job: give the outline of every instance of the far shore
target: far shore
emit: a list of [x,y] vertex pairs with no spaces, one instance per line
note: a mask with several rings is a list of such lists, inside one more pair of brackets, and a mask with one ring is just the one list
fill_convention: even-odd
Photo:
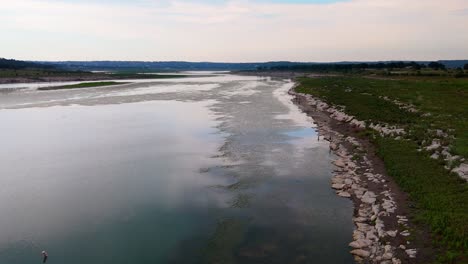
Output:
[[103,76],[99,75],[101,76],[68,76],[70,77],[64,76],[55,76],[49,77],[45,76],[35,77],[16,77],[0,78],[0,84],[26,83],[45,82],[62,82],[85,81],[94,81],[105,80],[116,79],[114,78],[110,78],[107,76]]
[[16,77],[0,77],[0,84],[30,83],[49,82],[78,82],[95,81],[118,80],[141,79],[152,79],[175,78],[182,78],[187,77],[187,75],[165,74],[137,74],[139,73],[123,74],[119,73],[115,74],[88,73],[87,73],[77,74],[55,76],[41,75],[20,76]]

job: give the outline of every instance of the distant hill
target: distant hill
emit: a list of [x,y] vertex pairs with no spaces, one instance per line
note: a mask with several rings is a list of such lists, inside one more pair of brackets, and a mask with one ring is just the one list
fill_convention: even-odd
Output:
[[468,64],[468,60],[440,60],[439,62],[443,64],[448,68],[463,68],[465,64]]
[[54,66],[49,64],[45,65],[40,63],[25,61],[23,61],[11,59],[0,58],[0,69],[39,69],[48,68],[46,69],[54,68]]
[[[267,62],[245,63],[233,63],[211,62],[196,62],[174,61],[61,61],[55,62],[39,61],[33,63],[39,63],[43,65],[49,65],[68,70],[73,70],[96,71],[102,70],[119,71],[131,70],[152,71],[196,71],[211,70],[220,71],[243,70],[270,69],[278,67],[304,66],[308,65],[333,64],[341,65],[342,64],[361,64],[366,63],[371,65],[381,63],[396,63],[396,61],[361,62],[340,62],[328,63],[306,62],[295,62],[285,61]],[[443,64],[448,68],[453,68],[462,67],[468,60],[443,60],[441,61],[437,61]],[[430,61],[418,61],[417,63],[427,65]]]
[[168,61],[90,61],[67,61],[53,62],[41,61],[42,64],[51,65],[70,70],[91,70],[89,71],[98,70],[143,70],[166,71],[200,71],[207,70],[220,71],[243,70],[253,70],[263,66],[273,66],[286,65],[301,64],[297,63],[284,61],[276,62],[242,63],[203,62]]

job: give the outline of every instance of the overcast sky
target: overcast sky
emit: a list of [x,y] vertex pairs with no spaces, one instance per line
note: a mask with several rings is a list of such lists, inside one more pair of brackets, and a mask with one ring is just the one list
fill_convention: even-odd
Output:
[[174,0],[96,0],[0,0],[0,57],[30,60],[165,60],[245,62],[283,60],[298,61],[339,61],[468,59],[468,0],[350,0],[346,1],[320,0],[235,0],[231,1],[209,0],[178,1]]

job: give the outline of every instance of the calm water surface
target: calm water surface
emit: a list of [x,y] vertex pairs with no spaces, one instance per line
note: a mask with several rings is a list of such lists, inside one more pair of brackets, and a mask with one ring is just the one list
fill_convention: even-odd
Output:
[[41,250],[48,250],[50,264],[203,263],[353,263],[347,245],[352,235],[352,206],[350,201],[337,197],[330,188],[331,167],[328,143],[318,138],[312,122],[292,104],[286,92],[292,85],[290,81],[220,74],[215,76],[164,80],[147,80],[111,87],[49,91],[37,91],[38,84],[31,84],[0,87],[0,263],[17,264],[41,263]]

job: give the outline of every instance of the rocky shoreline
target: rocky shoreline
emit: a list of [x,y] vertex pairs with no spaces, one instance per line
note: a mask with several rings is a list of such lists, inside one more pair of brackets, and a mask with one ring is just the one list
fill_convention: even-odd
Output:
[[[411,263],[423,263],[423,259],[432,258],[427,247],[421,244],[422,238],[419,242],[413,237],[421,235],[413,233],[414,227],[408,217],[408,197],[386,173],[383,163],[376,155],[372,143],[364,139],[355,136],[362,128],[363,123],[320,100],[310,95],[296,93],[293,87],[289,92],[296,104],[316,122],[319,134],[330,142],[330,150],[335,154],[336,158],[333,162],[336,168],[331,182],[331,186],[339,196],[351,199],[354,205],[354,215],[353,220],[355,227],[353,235],[353,240],[349,245],[357,263],[382,263],[386,264]],[[383,127],[379,126],[373,129],[380,130],[384,133],[396,134],[403,132],[397,128]]]

